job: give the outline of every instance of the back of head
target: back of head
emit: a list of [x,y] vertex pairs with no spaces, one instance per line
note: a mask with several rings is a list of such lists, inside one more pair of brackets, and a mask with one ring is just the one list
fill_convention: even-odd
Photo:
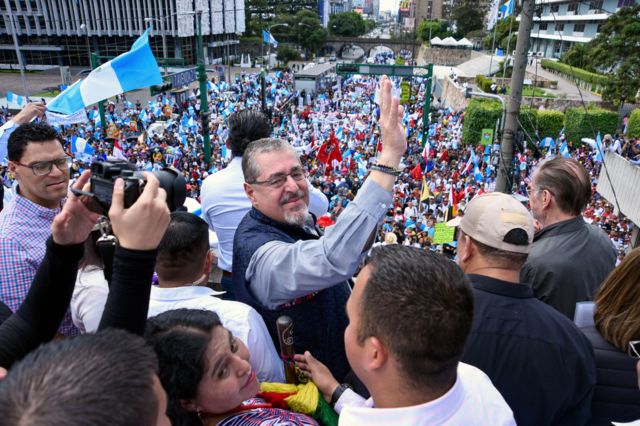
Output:
[[0,419],[4,426],[35,425],[71,426],[78,425],[155,425],[158,417],[158,399],[154,392],[154,379],[157,369],[157,362],[155,354],[142,338],[120,330],[107,330],[94,334],[87,334],[74,338],[54,341],[39,347],[10,369],[9,374],[0,384]]
[[533,218],[528,210],[512,196],[503,193],[493,192],[474,197],[466,206],[464,215],[459,222],[460,230],[472,239],[484,261],[492,266],[496,266],[507,269],[520,269],[526,260],[534,234]]
[[261,172],[257,166],[256,157],[261,154],[284,151],[289,151],[295,154],[295,150],[287,141],[276,138],[264,138],[255,141],[250,144],[245,151],[242,161],[242,168],[245,180],[248,183],[253,183],[258,180]]
[[629,341],[640,340],[640,290],[640,246],[631,251],[609,275],[598,290],[595,297],[595,308],[594,319],[596,327],[605,340],[612,344],[622,351],[626,351]]
[[201,276],[209,247],[208,224],[201,218],[189,212],[176,211],[171,213],[171,220],[159,245],[156,266],[156,271],[161,281],[175,281],[195,279]]
[[586,206],[590,199],[592,194],[591,187],[591,180],[585,168],[574,159],[561,157],[555,157],[541,163],[536,172],[536,184],[539,189],[548,189],[554,196],[559,209],[565,213],[574,216],[578,216]]
[[473,314],[473,294],[462,270],[453,262],[440,255],[421,249],[398,245],[388,245],[374,248],[367,264],[371,266],[371,272],[363,293],[360,307],[361,319],[358,337],[361,342],[369,336],[376,336],[389,349],[399,366],[402,377],[413,389],[433,392],[446,391],[455,379],[457,366],[462,354],[465,342],[470,330]]
[[11,161],[20,161],[28,143],[37,142],[45,142],[53,140],[58,140],[62,145],[62,140],[58,132],[50,125],[43,123],[28,123],[21,125],[10,135],[7,148],[8,150],[8,159]]
[[211,337],[211,333],[214,328],[222,325],[218,316],[215,312],[206,310],[184,309],[179,309],[165,312],[148,320],[145,332],[145,337],[155,350],[158,357],[160,380],[168,395],[168,406],[167,413],[173,425],[201,425],[202,421],[198,417],[196,413],[185,410],[182,405],[181,401],[196,398],[199,384],[207,367],[206,353]]
[[229,120],[229,132],[228,141],[234,156],[243,156],[248,145],[253,141],[271,136],[273,129],[271,124],[267,116],[259,111],[251,110],[244,110],[234,113]]

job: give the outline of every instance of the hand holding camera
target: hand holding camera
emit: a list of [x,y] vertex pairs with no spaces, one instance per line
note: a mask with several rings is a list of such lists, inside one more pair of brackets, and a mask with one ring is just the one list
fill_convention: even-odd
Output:
[[140,196],[129,208],[125,208],[125,180],[121,178],[116,179],[113,190],[113,196],[109,213],[112,229],[118,240],[121,247],[134,250],[151,250],[156,249],[163,236],[170,221],[170,213],[167,204],[167,195],[165,190],[161,188],[159,180],[152,173],[145,173],[146,183]]

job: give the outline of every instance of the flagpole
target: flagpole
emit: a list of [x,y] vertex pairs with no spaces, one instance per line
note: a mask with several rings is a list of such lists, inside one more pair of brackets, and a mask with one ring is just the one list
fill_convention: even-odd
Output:
[[495,53],[495,44],[496,34],[498,22],[498,14],[497,9],[499,9],[500,2],[499,0],[495,0],[495,6],[496,10],[495,15],[495,20],[493,30],[492,47],[490,60],[489,67],[488,76],[492,75],[491,74],[491,71],[494,53]]
[[508,64],[508,60],[510,47],[510,41],[512,34],[512,30],[514,18],[512,17],[513,13],[509,16],[510,20],[509,33],[508,37],[506,50],[505,63],[503,67],[503,78],[507,77],[506,76],[506,69]]

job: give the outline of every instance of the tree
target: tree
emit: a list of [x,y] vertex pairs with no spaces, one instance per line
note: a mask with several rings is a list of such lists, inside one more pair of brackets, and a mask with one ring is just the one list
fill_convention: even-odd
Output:
[[477,1],[471,0],[463,0],[453,11],[453,16],[456,22],[457,31],[457,35],[462,36],[470,32],[481,29],[483,26],[484,14],[484,10],[478,6]]
[[[495,32],[496,36],[495,42],[495,46],[501,48],[506,52],[507,48],[511,51],[515,50],[519,25],[515,15],[510,15],[508,18],[499,20],[496,24]],[[489,50],[492,48],[494,31],[492,30],[483,40],[484,47]],[[511,37],[509,40],[509,30],[511,28]],[[510,24],[513,19],[513,25]]]
[[320,20],[315,12],[307,10],[300,10],[294,15],[290,15],[288,20],[290,35],[290,41],[295,41],[307,51],[316,52],[324,42],[328,32],[324,29]]
[[562,62],[572,66],[584,69],[591,72],[595,71],[591,63],[589,56],[589,49],[586,43],[575,43],[572,48],[565,52],[561,60]]
[[431,38],[439,37],[439,38],[443,39],[453,34],[449,30],[449,25],[448,21],[424,20],[419,25],[417,31],[418,35],[422,41],[426,42],[430,41],[429,37],[431,34]]
[[330,32],[335,35],[349,37],[356,37],[366,33],[366,26],[364,20],[360,14],[351,11],[330,15],[328,26]]
[[276,55],[277,60],[285,64],[286,65],[290,61],[299,59],[300,55],[298,51],[287,45],[280,45],[278,48],[277,57]]
[[588,43],[587,49],[593,66],[601,71],[610,75],[603,94],[603,99],[618,103],[622,95],[629,99],[633,99],[640,85],[640,56],[637,51],[640,44],[640,5],[635,5],[622,8],[608,18],[604,23],[597,37]]

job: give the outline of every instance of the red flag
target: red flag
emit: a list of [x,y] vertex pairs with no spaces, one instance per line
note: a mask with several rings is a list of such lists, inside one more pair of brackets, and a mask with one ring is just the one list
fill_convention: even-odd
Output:
[[423,175],[420,162],[411,170],[411,173],[412,177],[416,180],[422,180]]
[[342,162],[342,157],[337,139],[333,133],[331,133],[328,140],[321,145],[318,150],[317,159],[323,163],[328,165],[335,161]]

